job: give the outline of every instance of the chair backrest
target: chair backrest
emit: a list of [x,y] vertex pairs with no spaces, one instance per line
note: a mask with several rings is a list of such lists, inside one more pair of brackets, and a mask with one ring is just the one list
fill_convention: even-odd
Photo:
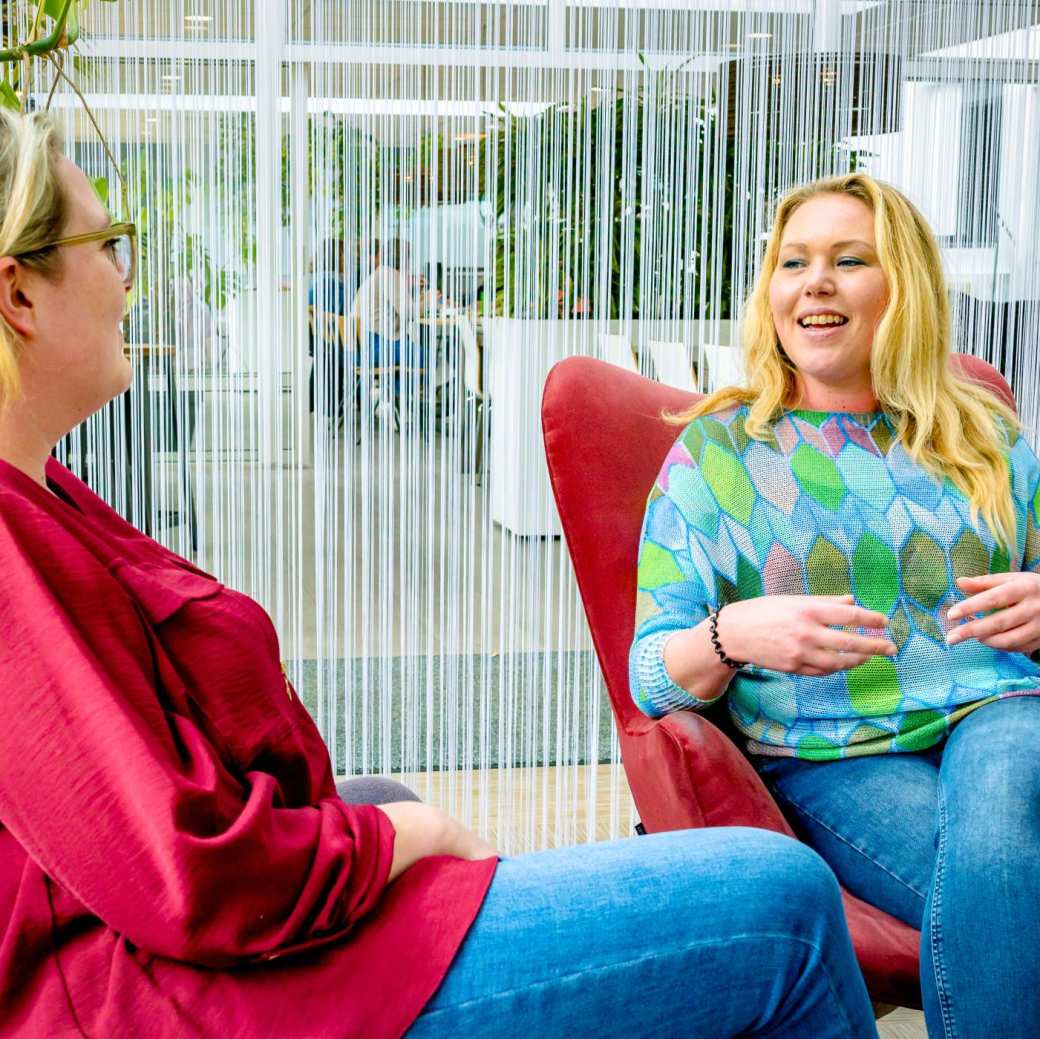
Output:
[[706,386],[709,392],[728,386],[741,385],[744,380],[743,362],[739,347],[714,344],[703,344],[702,351],[707,370]]
[[324,311],[309,305],[308,310],[309,326],[315,341],[321,341],[327,347],[341,350],[346,342],[346,330],[344,316],[336,312]]
[[598,337],[600,354],[606,362],[634,373],[638,373],[638,367],[635,355],[629,337],[622,335],[600,333]]
[[480,356],[474,326],[468,315],[463,313],[457,316],[454,323],[463,346],[464,354],[464,365],[463,372],[465,389],[470,394],[477,397],[483,397],[481,385],[480,368]]
[[[682,411],[700,398],[589,357],[571,357],[554,366],[545,384],[542,405],[543,435],[551,484],[594,643],[618,723],[627,733],[645,720],[631,700],[628,682],[628,654],[633,635],[639,541],[647,497],[664,458],[681,430],[663,419],[663,413]],[[1005,379],[984,360],[955,354],[952,364],[965,376],[986,385],[1013,408],[1015,400]]]
[[689,353],[685,343],[680,341],[672,342],[649,340],[646,345],[656,372],[658,381],[672,387],[690,392],[695,392],[695,386]]

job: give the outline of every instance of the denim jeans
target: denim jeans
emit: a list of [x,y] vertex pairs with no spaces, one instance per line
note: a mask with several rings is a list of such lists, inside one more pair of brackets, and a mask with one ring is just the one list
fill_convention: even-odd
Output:
[[571,1037],[701,1039],[741,1036],[817,1038],[877,1036],[871,1006],[851,947],[834,876],[809,848],[768,831],[728,828],[676,832],[526,855],[502,860],[483,906],[439,990],[408,1033],[410,1039],[461,1037],[567,1039]]
[[407,338],[391,340],[376,333],[370,333],[369,340],[370,361],[373,367],[400,365],[409,368],[425,369],[427,365],[427,350],[420,344],[415,343]]
[[921,956],[922,997],[929,1036],[958,1039],[992,1036],[1007,1039],[1036,1037],[1040,1010],[1040,698],[1025,695],[989,703],[963,718],[941,746],[921,753],[855,758],[816,764],[791,758],[760,758],[754,763],[802,837],[824,857],[848,891],[922,931]]

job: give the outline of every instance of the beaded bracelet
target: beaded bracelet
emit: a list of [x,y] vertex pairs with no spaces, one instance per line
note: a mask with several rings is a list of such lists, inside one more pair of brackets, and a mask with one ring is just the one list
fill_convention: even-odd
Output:
[[709,617],[709,628],[711,641],[714,649],[718,657],[726,666],[735,671],[740,670],[746,665],[742,662],[736,661],[727,656],[722,647],[719,638],[717,628],[718,618],[722,608],[720,605],[712,611]]

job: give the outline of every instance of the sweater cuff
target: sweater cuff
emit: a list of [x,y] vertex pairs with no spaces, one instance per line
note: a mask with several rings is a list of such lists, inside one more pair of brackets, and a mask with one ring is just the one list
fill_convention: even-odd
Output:
[[699,709],[714,703],[722,694],[709,700],[699,699],[675,683],[668,673],[664,663],[664,649],[670,639],[682,633],[682,629],[653,633],[640,640],[635,654],[634,669],[637,687],[637,705],[646,713],[653,717],[659,717],[677,710]]

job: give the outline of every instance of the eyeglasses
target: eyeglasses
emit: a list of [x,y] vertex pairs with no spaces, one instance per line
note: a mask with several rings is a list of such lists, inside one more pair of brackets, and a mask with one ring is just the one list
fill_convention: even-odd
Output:
[[137,247],[137,226],[131,222],[110,225],[96,231],[72,236],[47,243],[39,249],[63,246],[70,246],[103,241],[120,276],[128,290],[135,281],[138,260]]

